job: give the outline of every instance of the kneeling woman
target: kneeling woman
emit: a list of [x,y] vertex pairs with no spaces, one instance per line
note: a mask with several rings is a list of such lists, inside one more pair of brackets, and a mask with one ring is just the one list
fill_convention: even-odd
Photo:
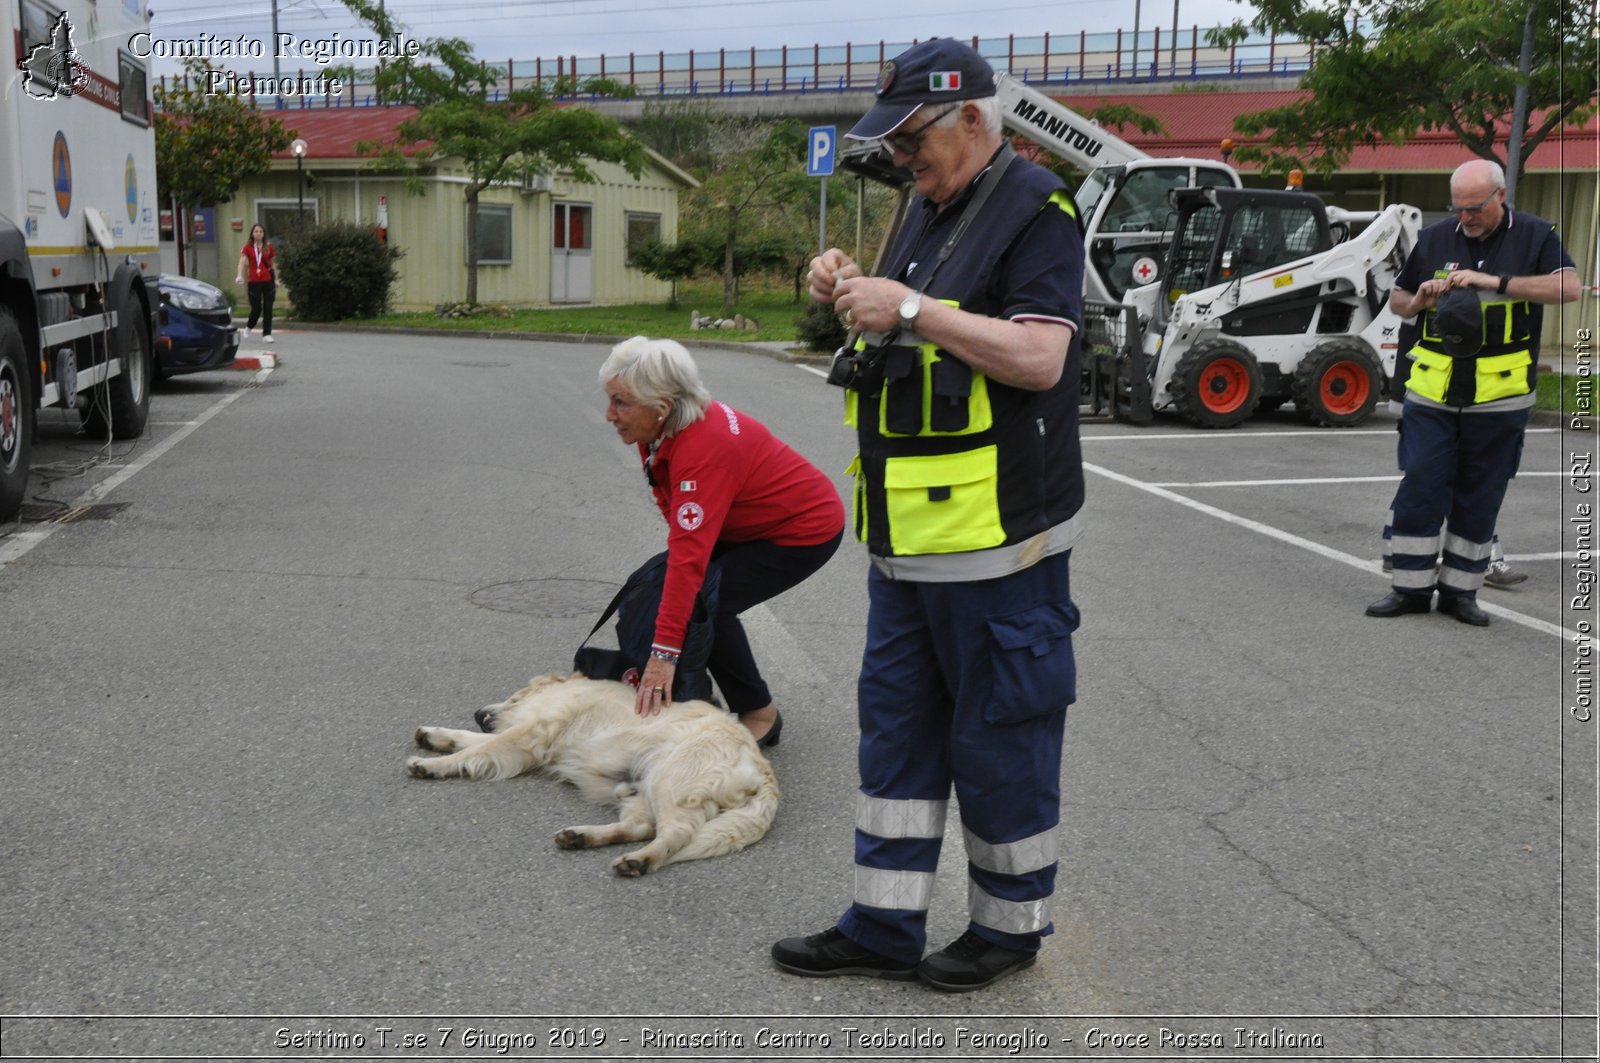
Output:
[[837,549],[843,534],[844,510],[836,488],[822,472],[751,417],[711,399],[687,350],[675,341],[635,337],[615,346],[598,374],[608,400],[606,416],[624,443],[637,445],[654,498],[668,526],[668,565],[651,655],[640,679],[636,712],[653,715],[669,702],[678,654],[709,561],[716,560],[722,573],[708,669],[731,709],[764,747],[778,744],[782,720],[756,664],[738,614],[793,587],[822,567]]

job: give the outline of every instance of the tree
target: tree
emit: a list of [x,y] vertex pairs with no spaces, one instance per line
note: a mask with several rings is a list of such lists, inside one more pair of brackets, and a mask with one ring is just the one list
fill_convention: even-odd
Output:
[[[620,163],[635,179],[643,172],[645,149],[613,119],[585,107],[561,105],[560,99],[578,94],[622,96],[631,94],[631,87],[597,79],[581,82],[569,77],[499,91],[499,71],[474,57],[465,39],[434,39],[419,42],[419,54],[390,61],[376,74],[375,89],[384,100],[418,106],[418,114],[397,126],[395,142],[383,148],[379,165],[395,166],[418,156],[460,158],[467,169],[466,200],[467,303],[477,303],[477,226],[479,197],[489,187],[562,171],[580,184],[596,180],[587,162],[598,160]],[[394,39],[397,26],[384,9],[365,0],[344,0],[345,5],[382,38]],[[419,61],[427,56],[439,65]]]
[[[1403,142],[1422,131],[1447,130],[1477,156],[1507,165],[1508,128],[1519,84],[1526,84],[1528,120],[1519,158],[1523,160],[1562,124],[1583,122],[1593,114],[1600,66],[1594,8],[1589,0],[1530,0],[1509,4],[1493,0],[1254,0],[1258,12],[1248,28],[1298,36],[1314,45],[1316,60],[1302,82],[1308,97],[1283,107],[1238,116],[1234,128],[1263,141],[1239,147],[1236,157],[1279,173],[1296,166],[1330,172],[1345,164],[1355,147]],[[1524,22],[1531,9],[1535,32],[1533,67],[1525,82],[1518,70]],[[1242,21],[1207,34],[1212,44],[1224,46],[1250,32]]]
[[705,265],[705,246],[694,242],[681,242],[670,244],[652,240],[634,250],[634,264],[651,278],[671,283],[669,306],[674,309],[678,308],[677,282],[693,275]]
[[795,122],[784,122],[772,127],[750,119],[719,122],[717,140],[731,150],[718,151],[714,169],[688,197],[691,225],[708,234],[715,233],[720,246],[724,314],[732,311],[736,300],[741,229],[750,227],[765,213],[810,196],[816,187],[804,172],[805,131]]
[[212,205],[229,200],[245,179],[268,170],[272,153],[287,148],[295,135],[278,120],[262,114],[241,96],[230,94],[208,94],[201,89],[212,66],[203,59],[192,58],[185,60],[185,76],[169,87],[162,83],[154,89],[158,195],[163,202],[172,202],[177,208],[176,231],[184,232],[183,210]]

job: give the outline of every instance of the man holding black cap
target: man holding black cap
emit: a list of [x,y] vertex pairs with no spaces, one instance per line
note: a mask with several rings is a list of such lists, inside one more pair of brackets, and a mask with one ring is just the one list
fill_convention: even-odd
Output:
[[[859,975],[924,982],[947,991],[975,990],[1031,965],[1051,925],[1065,716],[1076,690],[1071,634],[1079,624],[1067,573],[1084,491],[1077,422],[1083,245],[1075,204],[1056,176],[1016,157],[1002,130],[992,70],[972,47],[939,38],[914,46],[883,67],[873,108],[847,135],[877,141],[910,174],[918,194],[876,278],[835,247],[812,260],[811,297],[834,306],[861,338],[832,379],[846,387],[846,420],[858,430],[854,520],[871,558],[867,639],[858,686],[860,737],[853,904],[829,931],[778,942],[771,951],[780,969],[805,976]],[[959,804],[968,864],[968,931],[926,958],[926,919],[953,785]]]
[[1402,318],[1422,314],[1401,421],[1405,449],[1404,476],[1393,504],[1393,591],[1367,608],[1367,616],[1392,617],[1429,611],[1437,588],[1440,611],[1473,626],[1487,626],[1490,617],[1475,601],[1489,563],[1498,512],[1519,460],[1525,427],[1534,402],[1543,305],[1574,301],[1580,293],[1575,267],[1549,222],[1505,207],[1505,177],[1498,164],[1477,159],[1458,167],[1450,181],[1452,218],[1424,229],[1391,291],[1390,306]]

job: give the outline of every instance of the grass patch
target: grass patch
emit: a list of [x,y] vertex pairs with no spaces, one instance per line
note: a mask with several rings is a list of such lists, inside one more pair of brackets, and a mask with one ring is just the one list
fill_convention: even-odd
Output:
[[636,304],[613,306],[578,306],[523,309],[458,318],[442,318],[430,311],[388,314],[359,322],[367,325],[452,330],[668,337],[682,340],[713,337],[723,340],[797,342],[795,321],[804,314],[808,300],[795,301],[790,288],[773,285],[745,285],[734,311],[761,324],[758,330],[695,331],[690,328],[691,311],[699,311],[702,316],[722,317],[720,280],[680,283],[678,309],[663,304]]
[[[1581,411],[1588,417],[1592,417],[1595,409],[1594,377],[1569,375],[1553,372],[1541,372],[1537,380],[1536,409],[1570,413]],[[1583,388],[1582,403],[1578,394],[1580,382]]]

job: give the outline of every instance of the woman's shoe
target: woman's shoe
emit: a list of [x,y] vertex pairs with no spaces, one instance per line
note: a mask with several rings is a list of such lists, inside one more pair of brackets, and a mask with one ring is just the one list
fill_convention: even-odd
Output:
[[777,712],[769,729],[755,741],[759,748],[771,748],[779,745],[783,723],[781,712]]

